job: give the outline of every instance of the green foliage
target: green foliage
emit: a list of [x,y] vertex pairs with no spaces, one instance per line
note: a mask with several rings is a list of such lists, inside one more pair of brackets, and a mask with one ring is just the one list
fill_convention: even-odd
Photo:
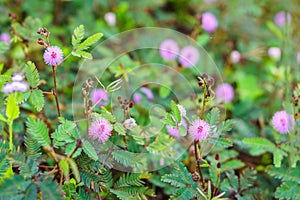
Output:
[[72,55],[75,56],[90,59],[92,59],[92,55],[89,53],[84,50],[86,50],[99,41],[99,39],[104,35],[101,33],[97,33],[89,37],[82,42],[82,40],[84,37],[85,30],[83,25],[81,25],[76,28],[75,27],[74,33],[72,37],[72,42],[73,48]]
[[212,126],[218,124],[220,117],[220,112],[218,108],[214,108],[208,113],[207,118],[207,120],[211,127]]
[[50,147],[51,143],[50,138],[48,134],[48,129],[46,125],[39,119],[36,120],[32,118],[28,118],[27,122],[26,120],[27,131],[28,137],[31,137],[37,143],[42,146],[46,147]]
[[6,111],[6,115],[8,119],[7,119],[9,123],[12,123],[12,121],[18,118],[20,114],[20,110],[18,105],[17,104],[16,100],[16,96],[15,94],[11,94],[7,97],[6,102],[7,100]]
[[83,148],[82,146],[84,153],[85,153],[91,158],[94,160],[97,160],[98,158],[97,153],[95,149],[95,148],[86,140],[81,141],[83,142]]
[[172,113],[176,121],[177,122],[181,122],[181,114],[176,103],[173,101],[171,101],[171,103]]
[[41,111],[43,108],[45,103],[44,100],[44,96],[41,90],[37,89],[32,91],[30,96],[29,101],[35,108],[37,111]]
[[53,200],[59,200],[63,199],[61,194],[60,191],[59,187],[57,183],[50,180],[52,179],[49,178],[42,182],[38,182],[38,185],[40,189],[42,197],[42,199]]
[[141,165],[139,158],[135,156],[134,155],[133,153],[122,150],[116,150],[112,152],[112,157],[119,163],[125,166],[126,167],[136,167],[140,165]]
[[39,72],[38,71],[34,63],[30,61],[29,60],[26,64],[26,78],[31,87],[34,88],[38,87],[40,80]]

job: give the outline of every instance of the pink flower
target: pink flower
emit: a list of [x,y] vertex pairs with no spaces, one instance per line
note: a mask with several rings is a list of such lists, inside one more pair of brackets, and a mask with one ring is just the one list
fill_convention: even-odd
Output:
[[300,52],[298,52],[297,55],[297,62],[300,63]]
[[180,50],[178,44],[172,39],[166,39],[168,40],[164,40],[160,45],[160,49],[159,47],[161,57],[166,60],[174,60],[178,55]]
[[137,104],[141,102],[141,98],[142,98],[141,94],[137,93],[136,92],[133,96],[133,100],[135,104]]
[[271,58],[275,59],[275,60],[280,58],[281,56],[281,52],[280,48],[276,47],[272,47],[268,49],[268,54]]
[[232,63],[238,63],[240,61],[241,55],[239,52],[240,51],[235,50],[233,51],[232,51],[230,55],[230,59]]
[[274,17],[274,21],[277,26],[282,27],[286,24],[286,13],[287,15],[287,23],[290,24],[291,22],[291,14],[289,13],[284,12],[286,11],[281,11],[277,13]]
[[113,26],[117,25],[116,24],[116,17],[115,13],[111,12],[109,12],[105,14],[104,18],[105,20],[108,24],[108,25]]
[[140,90],[142,92],[146,95],[149,100],[153,100],[154,98],[153,94],[151,90],[145,87],[141,87]]
[[10,93],[14,92],[14,89],[12,84],[10,83],[6,83],[8,84],[3,85],[2,90],[3,93]]
[[216,30],[218,26],[218,22],[216,18],[213,14],[209,12],[206,12],[202,14],[202,26],[205,31],[209,33],[211,33],[215,31]]
[[204,0],[205,3],[213,3],[217,1],[218,0]]
[[129,130],[135,127],[136,126],[136,122],[135,119],[131,118],[127,119],[126,119],[123,124],[124,124],[124,127]]
[[198,61],[200,56],[198,51],[195,47],[191,46],[187,46],[183,48],[180,53],[179,61],[182,66],[187,68],[192,67],[196,65]]
[[63,53],[61,49],[59,47],[55,46],[49,46],[51,47],[47,47],[44,53],[44,59],[45,63],[51,66],[55,66],[61,63],[63,59]]
[[105,90],[101,89],[95,89],[93,90],[92,91],[90,97],[93,103],[98,105],[99,106],[105,106],[108,102],[108,94]]
[[7,33],[3,33],[1,34],[0,35],[0,41],[7,43],[10,43],[10,35]]
[[179,132],[178,127],[174,127],[167,125],[166,124],[167,131],[169,134],[170,135],[175,138],[178,138],[182,136],[179,134]]
[[234,91],[233,87],[229,84],[228,83],[225,83],[218,85],[215,91],[216,97],[217,100],[224,101],[226,103],[231,102],[233,100],[234,96]]
[[15,73],[12,77],[12,81],[16,81],[19,82],[23,80],[24,78],[24,76],[23,75],[19,73]]
[[278,132],[282,134],[286,134],[290,131],[291,127],[295,122],[294,123],[294,118],[285,111],[283,110],[284,111],[279,111],[274,114],[272,118],[272,122],[273,126]]
[[27,91],[29,87],[28,83],[24,82],[9,82],[11,83],[6,83],[2,88],[2,92],[5,93],[19,92],[23,92]]
[[199,141],[203,140],[207,138],[210,132],[210,127],[208,123],[206,121],[202,120],[194,120],[190,125],[188,131],[190,135],[195,141]]
[[108,140],[112,133],[112,127],[108,120],[104,118],[100,118],[96,120],[91,124],[91,125],[89,129],[89,136],[94,139],[100,141],[98,142],[103,143]]

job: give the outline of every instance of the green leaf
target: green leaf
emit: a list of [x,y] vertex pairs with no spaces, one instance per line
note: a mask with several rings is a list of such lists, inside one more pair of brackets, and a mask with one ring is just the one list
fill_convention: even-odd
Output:
[[59,162],[59,167],[62,171],[65,178],[66,182],[69,182],[69,178],[70,170],[69,164],[65,159],[61,159]]
[[35,108],[37,111],[41,111],[43,109],[45,101],[44,103],[44,97],[42,91],[38,89],[35,90],[34,89],[30,96],[29,101]]
[[79,25],[79,26],[75,28],[74,33],[72,37],[72,45],[74,49],[78,46],[83,38],[84,38],[85,30],[83,25]]
[[228,161],[221,166],[221,170],[224,171],[232,169],[238,169],[243,167],[246,165],[243,162],[237,159],[233,159],[233,160]]
[[273,166],[269,166],[266,171],[267,171],[268,175],[269,174],[275,178],[281,179],[283,181],[291,181],[298,184],[300,181],[300,168],[294,168],[287,170],[285,167],[277,168]]
[[282,39],[283,37],[282,33],[280,29],[281,28],[279,28],[271,21],[267,21],[267,22],[266,24],[270,31],[274,33],[279,39]]
[[275,166],[276,167],[281,167],[281,163],[283,159],[284,156],[287,156],[287,153],[277,148],[276,149],[273,153],[274,157],[273,158],[273,163]]
[[116,119],[114,115],[112,115],[112,113],[106,110],[107,109],[103,106],[102,108],[101,106],[101,115],[102,117],[107,119],[108,120],[112,123],[115,123],[116,121]]
[[0,42],[0,55],[5,53],[5,52],[9,50],[10,45],[8,43],[4,42]]
[[14,93],[13,93],[9,95],[6,100],[7,101],[6,114],[7,118],[8,116],[8,122],[12,122],[15,119],[19,117],[20,112],[19,107],[16,102],[16,97]]
[[33,183],[32,182],[26,190],[24,196],[22,200],[33,200],[37,199],[37,188],[35,184]]
[[275,193],[275,197],[279,199],[300,199],[300,185],[296,183],[292,182],[285,182],[281,184],[280,187],[277,188]]
[[39,73],[34,63],[30,61],[28,61],[26,65],[26,77],[28,82],[32,88],[36,88],[39,85],[40,79]]
[[210,126],[216,125],[219,121],[220,117],[220,113],[219,109],[215,107],[215,108],[212,109],[208,114],[207,118],[207,122],[208,122]]
[[228,138],[224,138],[220,137],[221,138],[209,138],[209,142],[221,147],[227,148],[233,146],[233,142]]
[[39,119],[36,120],[32,118],[28,118],[28,119],[26,122],[27,129],[27,133],[41,145],[41,146],[50,147],[51,143],[48,133],[48,129],[44,122]]
[[250,147],[250,153],[253,155],[259,155],[267,151],[272,152],[274,152],[276,150],[276,146],[272,142],[265,138],[257,137],[253,137],[255,138],[247,138],[243,139],[243,143],[244,143]]
[[114,124],[114,130],[121,135],[125,136],[126,134],[126,132],[124,126],[120,123],[118,122]]
[[42,182],[38,182],[38,183],[42,197],[43,200],[63,200],[61,192],[60,194],[60,189],[58,185],[55,181],[51,181],[51,178],[49,178]]
[[165,123],[168,125],[175,127],[176,126],[176,122],[174,120],[172,115],[168,113],[165,113]]
[[83,150],[88,156],[94,160],[97,160],[98,158],[97,154],[94,148],[87,140],[83,140]]
[[115,160],[120,163],[126,167],[132,167],[137,166],[141,164],[139,158],[136,157],[136,154],[129,152],[121,150],[116,150],[112,152],[112,155]]
[[0,115],[0,121],[7,122],[6,118],[1,114]]
[[72,158],[68,158],[66,159],[69,164],[70,167],[75,178],[78,183],[80,182],[80,176],[78,168],[76,163]]
[[181,114],[176,103],[172,100],[171,102],[172,112],[172,113],[175,118],[176,122],[180,123],[181,121]]
[[92,59],[93,57],[91,53],[84,51],[72,51],[72,55],[78,57],[80,57],[88,59]]
[[80,44],[76,49],[76,51],[81,51],[87,49],[98,41],[103,35],[102,33],[97,33],[89,37]]
[[1,86],[7,82],[11,81],[12,80],[11,76],[7,75],[0,75],[0,86]]

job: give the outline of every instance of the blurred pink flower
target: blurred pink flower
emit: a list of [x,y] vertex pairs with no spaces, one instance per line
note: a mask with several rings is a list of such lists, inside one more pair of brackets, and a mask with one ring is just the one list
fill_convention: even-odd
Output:
[[149,100],[153,100],[154,98],[153,94],[151,90],[145,87],[141,87],[140,90],[142,92],[146,95]]
[[199,141],[203,140],[207,138],[210,132],[210,127],[208,123],[206,121],[202,120],[194,120],[190,125],[188,131],[190,135],[195,141]]
[[112,127],[108,120],[104,118],[100,118],[92,122],[92,123],[89,129],[89,136],[95,140],[97,140],[101,143],[103,143],[108,140],[112,133]]
[[165,60],[174,60],[178,55],[180,50],[178,44],[172,39],[168,39],[166,40],[165,40],[161,43],[159,48],[161,57]]
[[211,33],[215,31],[216,30],[218,26],[218,22],[216,18],[213,14],[209,12],[206,12],[202,14],[202,26],[205,31],[209,33]]
[[109,12],[105,14],[104,17],[104,18],[108,25],[113,26],[117,25],[116,24],[116,17],[115,13],[111,12]]
[[283,11],[281,11],[277,13],[274,17],[274,21],[277,26],[282,27],[286,24],[286,13],[287,15],[287,23],[290,24],[291,22],[291,14],[287,12]]
[[217,2],[217,0],[204,0],[205,3],[212,3]]
[[108,94],[105,90],[101,89],[93,89],[90,95],[90,97],[93,103],[96,104],[96,102],[98,106],[105,106],[108,102]]
[[229,84],[228,83],[225,83],[218,85],[215,91],[216,97],[217,100],[224,101],[226,103],[231,102],[233,100],[234,96],[234,91],[233,87]]
[[0,35],[0,41],[7,43],[10,43],[10,35],[7,33],[3,33],[1,34]]
[[177,138],[181,137],[181,134],[180,136],[179,131],[177,127],[173,127],[168,125],[166,125],[167,131],[169,134],[170,135],[175,138]]
[[300,52],[298,52],[297,55],[297,62],[300,63]]
[[16,81],[19,82],[23,80],[24,78],[24,76],[23,75],[19,73],[15,73],[12,77],[12,81]]
[[280,48],[276,47],[272,47],[268,49],[268,54],[271,58],[275,59],[275,60],[280,58],[281,56],[281,52]]
[[230,55],[230,59],[232,63],[238,63],[240,61],[241,55],[239,52],[240,51],[235,50],[233,51],[232,51]]
[[200,56],[198,51],[195,47],[191,46],[187,46],[183,48],[180,53],[179,61],[182,66],[187,68],[192,67],[196,65],[198,61]]
[[138,93],[135,93],[133,96],[133,100],[135,104],[137,104],[141,102],[142,95]]
[[272,123],[274,128],[281,134],[287,134],[290,130],[292,125],[295,123],[294,120],[293,116],[289,115],[286,111],[282,110],[284,111],[279,111],[274,114],[272,118]]
[[51,66],[55,66],[61,63],[63,59],[63,53],[61,49],[59,47],[55,46],[49,46],[51,47],[47,47],[44,53],[44,59],[45,63]]

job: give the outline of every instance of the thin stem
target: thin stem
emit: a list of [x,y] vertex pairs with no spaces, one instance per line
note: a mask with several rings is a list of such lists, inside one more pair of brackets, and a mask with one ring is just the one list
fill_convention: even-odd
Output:
[[198,171],[201,178],[201,182],[203,187],[205,186],[205,182],[203,177],[201,165],[200,160],[200,158],[197,145],[198,145],[199,141],[194,140],[194,144],[195,156],[197,164]]
[[9,124],[9,137],[10,143],[9,148],[10,146],[10,151],[14,150],[13,149],[13,130],[12,125],[13,127],[13,122],[12,120]]
[[217,192],[219,182],[220,176],[220,169],[218,169],[217,174],[218,176],[217,177],[216,184],[213,191],[213,195],[211,196],[215,196]]
[[56,104],[58,115],[58,117],[61,117],[60,107],[59,104],[57,91],[57,87],[56,72],[56,67],[58,66],[52,66],[52,70],[54,83],[53,94],[55,97]]

